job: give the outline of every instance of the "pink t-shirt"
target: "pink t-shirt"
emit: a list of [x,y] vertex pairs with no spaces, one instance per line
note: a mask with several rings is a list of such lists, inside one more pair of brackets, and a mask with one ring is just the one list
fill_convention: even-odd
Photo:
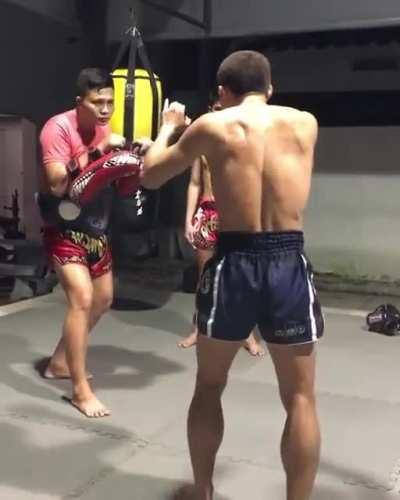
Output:
[[89,145],[84,144],[78,129],[77,110],[73,109],[57,115],[49,119],[42,129],[40,136],[40,140],[42,151],[42,159],[45,166],[52,162],[59,162],[68,165],[73,160],[77,160],[81,168],[87,165],[88,161],[88,153],[96,149],[105,139],[110,133],[110,129],[109,125],[95,127],[95,133],[92,141]]

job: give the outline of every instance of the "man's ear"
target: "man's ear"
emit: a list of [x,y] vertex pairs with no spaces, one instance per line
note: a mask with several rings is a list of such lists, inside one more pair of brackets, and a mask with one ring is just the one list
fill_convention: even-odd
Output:
[[267,101],[271,98],[274,92],[274,89],[272,84],[270,84],[267,94]]
[[82,100],[83,99],[79,96],[76,96],[75,101],[77,106],[81,104]]

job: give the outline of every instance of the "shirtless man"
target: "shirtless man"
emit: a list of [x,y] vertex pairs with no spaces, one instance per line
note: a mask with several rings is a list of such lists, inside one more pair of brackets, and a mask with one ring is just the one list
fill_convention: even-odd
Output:
[[[85,182],[79,186],[86,186],[94,199],[82,208],[71,202],[71,184],[97,160],[96,164],[102,161],[101,157],[111,149],[124,147],[125,139],[121,136],[111,133],[109,122],[114,109],[114,97],[113,80],[107,71],[97,68],[88,68],[81,71],[77,81],[76,107],[49,119],[43,128],[40,137],[43,167],[42,185],[39,203],[44,224],[44,246],[49,259],[56,272],[67,299],[67,312],[64,320],[62,337],[42,374],[47,378],[71,378],[73,391],[69,401],[87,417],[103,417],[111,413],[95,396],[87,379],[86,366],[86,357],[89,333],[112,304],[113,295],[112,259],[107,233],[113,193],[120,190],[121,185],[116,189],[110,185],[117,179],[110,177],[116,173],[110,167],[103,173],[100,168],[95,172],[102,174],[102,187],[96,192],[96,175],[92,175],[90,183]],[[126,176],[124,187],[132,179]],[[105,172],[109,178],[105,187]]]
[[223,438],[223,417],[221,399],[233,359],[253,327],[257,324],[268,346],[276,371],[281,398],[287,417],[281,444],[281,455],[287,479],[287,500],[308,500],[311,494],[319,461],[320,437],[314,390],[315,366],[315,343],[323,331],[323,319],[313,284],[311,266],[303,250],[303,214],[309,196],[314,152],[318,129],[316,119],[308,113],[267,103],[272,91],[269,60],[257,52],[241,51],[232,54],[222,62],[217,75],[222,112],[205,115],[189,126],[175,145],[167,146],[173,132],[189,123],[182,105],[174,103],[165,109],[160,134],[145,158],[144,184],[148,187],[157,188],[172,177],[180,173],[198,157],[205,154],[211,166],[213,187],[220,218],[220,231],[217,255],[205,266],[197,296],[199,337],[198,342],[198,369],[196,386],[188,417],[188,437],[195,484],[180,492],[180,499],[211,500],[213,496],[213,473],[217,451]]
[[[217,245],[219,220],[212,188],[210,167],[205,157],[197,158],[191,169],[191,175],[187,193],[187,201],[185,231],[185,237],[195,250],[197,264],[198,276],[201,277],[206,262],[214,255]],[[256,334],[252,331],[244,344],[245,349],[253,356],[264,356],[264,351]],[[189,348],[197,343],[198,332],[196,322],[197,313],[195,313],[193,319],[193,331],[177,344],[182,348]],[[218,102],[210,111],[215,111],[221,109]]]

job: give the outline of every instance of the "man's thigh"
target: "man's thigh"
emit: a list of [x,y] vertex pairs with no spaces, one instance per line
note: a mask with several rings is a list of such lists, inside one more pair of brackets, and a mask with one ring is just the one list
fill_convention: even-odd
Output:
[[111,270],[96,278],[92,279],[93,289],[93,302],[99,302],[97,301],[103,302],[112,301],[114,288],[113,283],[113,274]]
[[269,343],[268,348],[275,367],[278,380],[281,397],[285,406],[289,405],[296,395],[303,395],[308,398],[313,398],[315,387],[316,357],[316,343],[311,343],[299,345],[282,345]]
[[252,287],[253,280],[252,275],[253,267],[247,265],[247,261],[239,256],[230,255],[222,257],[217,256],[209,260],[205,265],[199,284],[196,297],[198,332],[210,338],[230,342],[243,341],[247,339],[256,322],[256,309],[257,299],[255,291]]
[[236,341],[225,341],[216,339],[212,339],[200,334],[197,342],[198,382],[205,384],[224,384],[233,361],[238,351],[242,347],[242,342]]
[[60,283],[66,295],[69,304],[73,306],[86,307],[90,307],[93,296],[93,289],[92,280],[87,266],[83,264],[72,263],[62,264],[54,261],[54,267]]
[[94,243],[99,245],[98,251],[93,254],[89,253],[88,258],[89,271],[93,280],[96,280],[101,277],[108,274],[112,269],[112,256],[110,247],[108,242],[106,238],[99,239],[93,239]]

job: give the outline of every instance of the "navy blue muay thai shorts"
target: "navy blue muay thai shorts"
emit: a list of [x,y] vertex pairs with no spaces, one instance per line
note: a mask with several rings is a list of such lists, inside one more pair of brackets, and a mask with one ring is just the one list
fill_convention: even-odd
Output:
[[196,299],[197,307],[197,325],[200,333],[210,338],[231,341],[243,341],[248,337],[252,329],[257,325],[264,340],[269,343],[291,345],[315,342],[323,335],[324,321],[314,285],[311,265],[303,250],[304,240],[302,231],[286,231],[258,233],[226,232],[219,233],[217,253],[211,260],[207,262],[201,277]]

